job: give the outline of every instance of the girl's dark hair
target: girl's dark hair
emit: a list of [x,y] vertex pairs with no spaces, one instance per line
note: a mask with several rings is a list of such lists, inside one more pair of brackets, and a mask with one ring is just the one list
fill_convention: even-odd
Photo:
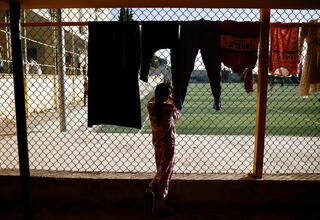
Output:
[[161,84],[158,84],[155,90],[155,112],[158,122],[160,119],[160,115],[163,104],[163,102],[169,98],[170,93],[170,89],[172,89],[172,88],[169,84],[163,83],[159,83]]

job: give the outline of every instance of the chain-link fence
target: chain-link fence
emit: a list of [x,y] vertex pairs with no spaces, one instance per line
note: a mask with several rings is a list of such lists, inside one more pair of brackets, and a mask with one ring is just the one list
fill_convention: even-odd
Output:
[[[320,146],[319,138],[320,134],[320,94],[309,94],[309,98],[302,98],[297,96],[297,91],[300,80],[301,74],[288,77],[277,77],[269,76],[269,84],[274,86],[268,93],[268,97],[265,150],[264,172],[269,173],[319,173],[320,163],[319,164]],[[320,18],[320,12],[313,10],[271,10],[271,22],[308,22],[312,20]],[[305,59],[307,45],[305,42],[302,54],[301,65],[301,73],[302,71]]]
[[[64,26],[64,42],[58,41],[58,27],[49,26],[23,27],[22,37],[24,52],[26,102],[30,169],[111,172],[155,172],[154,153],[152,143],[151,128],[146,107],[147,101],[153,96],[155,87],[159,83],[171,77],[170,50],[158,50],[152,58],[149,83],[139,82],[143,126],[141,130],[105,125],[87,128],[87,107],[84,94],[84,77],[87,71],[87,56],[88,30],[87,26]],[[175,173],[248,173],[252,171],[253,163],[256,107],[256,82],[253,93],[247,94],[243,88],[244,75],[240,74],[232,74],[230,69],[222,66],[222,108],[219,112],[212,109],[213,99],[208,81],[207,73],[199,53],[196,59],[194,71],[191,76],[181,120],[176,123],[177,137]],[[280,77],[270,76],[269,81],[275,86],[268,93],[265,158],[264,173],[320,173],[320,167],[320,108],[319,95],[313,94],[304,100],[296,95],[300,75],[294,75],[290,77]],[[0,28],[1,53],[4,64],[4,73],[0,73],[0,136],[0,168],[6,169],[18,168],[18,159],[15,120],[15,111],[10,44],[10,28]],[[259,21],[259,9],[211,9],[161,8],[150,9],[134,8],[132,12],[132,18],[139,21],[154,20],[162,21],[173,20],[181,21],[206,19],[211,20]],[[104,9],[62,9],[61,17],[57,15],[57,10],[23,10],[23,22],[42,23],[47,22],[114,21],[119,19],[120,9]],[[320,10],[271,10],[271,22],[307,22],[320,17]],[[65,50],[63,59],[65,63],[65,106],[59,105],[59,89],[61,85],[57,76],[60,63],[56,50],[61,45]],[[0,11],[1,22],[8,22],[10,14],[5,11]],[[61,132],[62,123],[66,124],[67,130]],[[61,116],[61,108],[67,113]],[[257,78],[255,67],[255,83]]]

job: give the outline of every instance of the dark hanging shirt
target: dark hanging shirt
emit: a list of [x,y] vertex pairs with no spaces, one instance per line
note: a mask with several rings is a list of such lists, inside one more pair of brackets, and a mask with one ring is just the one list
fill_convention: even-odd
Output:
[[88,64],[88,126],[104,124],[116,125],[137,128],[141,128],[141,115],[139,91],[138,80],[138,71],[140,64],[140,35],[138,22],[128,22],[124,23],[116,22],[89,22],[89,29]]

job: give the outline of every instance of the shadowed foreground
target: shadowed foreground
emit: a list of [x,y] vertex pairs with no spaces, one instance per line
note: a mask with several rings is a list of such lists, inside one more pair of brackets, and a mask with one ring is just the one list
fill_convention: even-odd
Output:
[[[34,206],[34,220],[40,220],[44,219],[49,220],[54,220],[58,219],[65,220],[82,220],[122,219],[319,219],[319,211],[313,210],[303,210],[281,209],[253,209],[234,207],[236,208],[183,208],[177,209],[173,215],[169,216],[153,216],[144,212],[143,208],[123,207],[106,207],[102,205],[83,204],[60,205],[57,204],[53,205],[38,205]],[[2,206],[1,210],[0,219],[12,220],[15,219],[22,219],[22,212],[21,208],[14,206]]]
[[[34,219],[45,220],[57,219],[74,220],[90,219],[94,220],[107,219],[241,219],[319,219],[320,211],[318,207],[320,194],[320,174],[265,175],[258,180],[247,174],[175,174],[169,188],[169,199],[176,211],[173,216],[157,217],[146,214],[144,209],[145,201],[145,190],[154,173],[90,173],[31,171],[31,184],[33,201]],[[11,220],[22,219],[22,211],[19,201],[21,197],[18,171],[3,170],[0,176],[0,219]]]
[[[108,207],[91,204],[82,204],[60,205],[56,204],[54,205],[38,205],[34,206],[34,219],[37,220],[57,220],[55,219],[64,220],[98,220],[106,219],[110,220],[113,219],[318,219],[319,215],[316,210],[311,211],[309,210],[275,209],[252,209],[236,207],[232,208],[184,208],[177,209],[175,213],[171,216],[154,216],[145,214],[143,208],[125,207]],[[2,206],[0,217],[0,219],[13,220],[22,219],[22,213],[21,208],[13,206]]]

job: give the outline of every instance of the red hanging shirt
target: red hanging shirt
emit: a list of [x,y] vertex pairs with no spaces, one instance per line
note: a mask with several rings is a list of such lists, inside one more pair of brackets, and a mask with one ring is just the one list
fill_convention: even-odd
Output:
[[260,27],[260,22],[237,22],[228,20],[220,23],[221,27],[221,36],[220,40],[222,61],[224,65],[232,69],[233,73],[245,73],[245,83],[244,85],[246,92],[253,92],[253,78],[252,71],[256,64],[257,60],[257,53],[259,37]]

